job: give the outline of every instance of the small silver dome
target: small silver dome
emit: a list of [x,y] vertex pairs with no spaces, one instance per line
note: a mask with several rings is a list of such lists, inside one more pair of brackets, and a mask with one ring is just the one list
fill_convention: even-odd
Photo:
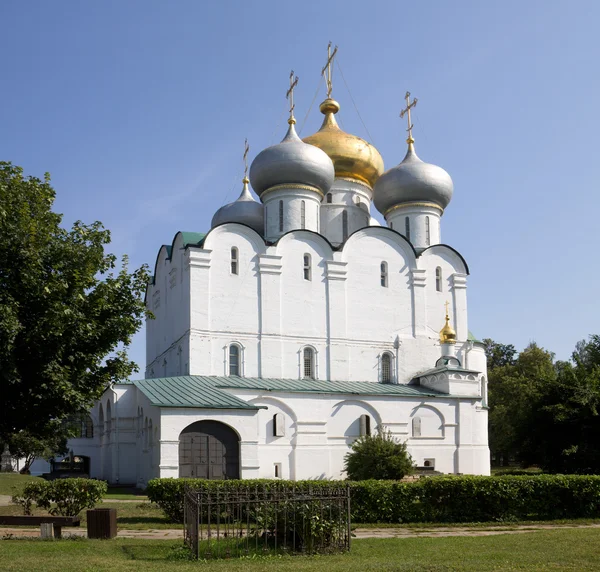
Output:
[[244,184],[242,192],[237,200],[218,209],[212,219],[211,228],[226,223],[240,223],[249,226],[262,236],[264,235],[264,206],[256,201],[251,195],[248,186],[248,179],[244,179]]
[[303,142],[295,132],[294,124],[290,123],[288,131],[281,143],[270,147],[258,154],[252,163],[250,170],[250,180],[253,188],[260,197],[263,192],[276,185],[283,184],[298,184],[309,185],[317,188],[325,195],[333,183],[335,174],[333,163],[327,154],[315,146]]
[[417,155],[411,142],[406,155],[400,164],[384,173],[377,181],[374,188],[374,203],[377,209],[384,215],[391,208],[402,203],[413,202],[429,202],[437,204],[443,209],[449,204],[453,193],[453,183],[451,177],[445,170],[438,166],[423,162]]

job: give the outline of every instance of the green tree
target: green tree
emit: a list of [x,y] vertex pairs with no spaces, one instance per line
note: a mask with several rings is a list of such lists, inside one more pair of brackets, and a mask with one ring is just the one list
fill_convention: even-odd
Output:
[[482,340],[485,350],[487,361],[488,371],[500,367],[514,364],[515,360],[516,350],[512,344],[507,345],[498,343],[488,338]]
[[391,432],[378,427],[375,434],[362,436],[353,443],[351,447],[352,451],[345,456],[345,469],[350,480],[385,479],[398,480],[413,472],[414,468],[411,456],[407,451],[406,444],[398,441],[392,436]]
[[15,434],[10,436],[7,443],[12,455],[17,458],[24,459],[24,465],[19,469],[23,473],[28,473],[29,469],[36,458],[42,458],[48,460],[54,457],[68,453],[67,440],[72,435],[65,423],[50,422],[44,436],[35,436],[26,430],[22,430]]
[[45,437],[50,424],[89,407],[111,383],[127,378],[138,368],[127,358],[126,349],[141,324],[146,311],[142,297],[148,281],[148,272],[145,266],[129,273],[125,256],[118,269],[115,255],[105,253],[105,247],[110,241],[110,234],[99,221],[89,225],[77,221],[69,231],[61,227],[61,215],[52,211],[55,193],[47,173],[44,180],[24,176],[22,169],[5,162],[0,162],[0,377],[2,392],[0,407],[0,438],[4,439],[25,429],[33,437]]

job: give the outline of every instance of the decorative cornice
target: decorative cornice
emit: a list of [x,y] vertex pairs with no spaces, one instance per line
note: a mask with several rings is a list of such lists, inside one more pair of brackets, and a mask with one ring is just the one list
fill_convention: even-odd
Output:
[[391,207],[384,212],[384,217],[387,217],[392,211],[408,208],[432,208],[438,210],[443,215],[443,209],[438,204],[431,202],[408,202],[406,203],[402,203]]
[[322,198],[324,197],[324,193],[316,187],[310,185],[302,184],[287,183],[285,184],[279,184],[271,187],[262,192],[260,196],[264,203],[264,198],[267,194],[281,190],[304,190],[314,192],[318,194]]
[[261,254],[258,261],[258,269],[261,274],[269,274],[280,275],[282,270],[282,257],[273,255]]
[[451,288],[456,289],[467,289],[467,274],[454,273],[450,278]]
[[187,253],[189,260],[189,266],[196,268],[210,268],[212,250],[196,250],[188,249]]
[[372,193],[373,189],[373,188],[363,180],[355,178],[349,177],[340,176],[335,178],[337,179],[335,180],[343,180],[358,184],[369,189]]
[[410,272],[411,282],[411,287],[425,287],[426,283],[427,271],[423,269],[414,269]]
[[347,278],[347,262],[331,261],[326,261],[326,278],[329,280],[338,280],[345,281]]

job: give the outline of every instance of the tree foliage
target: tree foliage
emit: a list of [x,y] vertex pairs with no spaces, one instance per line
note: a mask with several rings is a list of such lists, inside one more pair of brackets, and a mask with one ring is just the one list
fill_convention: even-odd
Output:
[[13,456],[17,458],[24,459],[24,464],[20,469],[22,473],[27,473],[31,465],[36,458],[42,458],[48,460],[54,457],[68,453],[67,440],[72,435],[65,423],[49,422],[45,435],[32,435],[28,430],[22,430],[10,436],[7,442],[10,451]]
[[351,451],[345,457],[345,469],[350,480],[389,479],[398,480],[412,473],[414,468],[411,456],[407,451],[406,444],[398,441],[392,436],[391,432],[378,427],[375,434],[362,436],[351,445]]
[[99,221],[89,225],[77,221],[69,231],[61,227],[61,215],[52,211],[55,194],[47,174],[43,180],[23,175],[22,168],[0,161],[0,378],[2,385],[2,399],[0,405],[0,439],[25,429],[34,437],[43,437],[47,432],[49,423],[88,408],[109,384],[127,377],[138,368],[127,357],[125,350],[141,325],[145,312],[142,296],[149,279],[146,266],[129,273],[125,256],[118,269],[116,256],[104,252],[111,235]]

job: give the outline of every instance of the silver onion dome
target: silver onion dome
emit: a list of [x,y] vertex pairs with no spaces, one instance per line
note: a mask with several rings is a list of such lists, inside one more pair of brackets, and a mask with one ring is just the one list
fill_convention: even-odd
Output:
[[259,197],[267,190],[277,185],[284,184],[300,184],[315,187],[325,195],[333,183],[335,174],[332,161],[325,152],[313,145],[304,143],[297,135],[294,126],[294,120],[290,118],[288,131],[281,143],[267,148],[257,155],[250,168],[250,180],[253,188]]
[[400,164],[384,173],[377,181],[374,188],[374,203],[376,207],[384,216],[393,207],[403,203],[420,202],[434,203],[443,209],[449,204],[453,193],[453,183],[449,174],[439,166],[423,162],[416,154],[413,143],[411,141],[406,156]]
[[251,195],[248,186],[248,179],[245,178],[242,192],[237,200],[218,209],[212,219],[211,228],[226,223],[239,223],[247,225],[263,237],[264,231],[264,206],[256,201]]

